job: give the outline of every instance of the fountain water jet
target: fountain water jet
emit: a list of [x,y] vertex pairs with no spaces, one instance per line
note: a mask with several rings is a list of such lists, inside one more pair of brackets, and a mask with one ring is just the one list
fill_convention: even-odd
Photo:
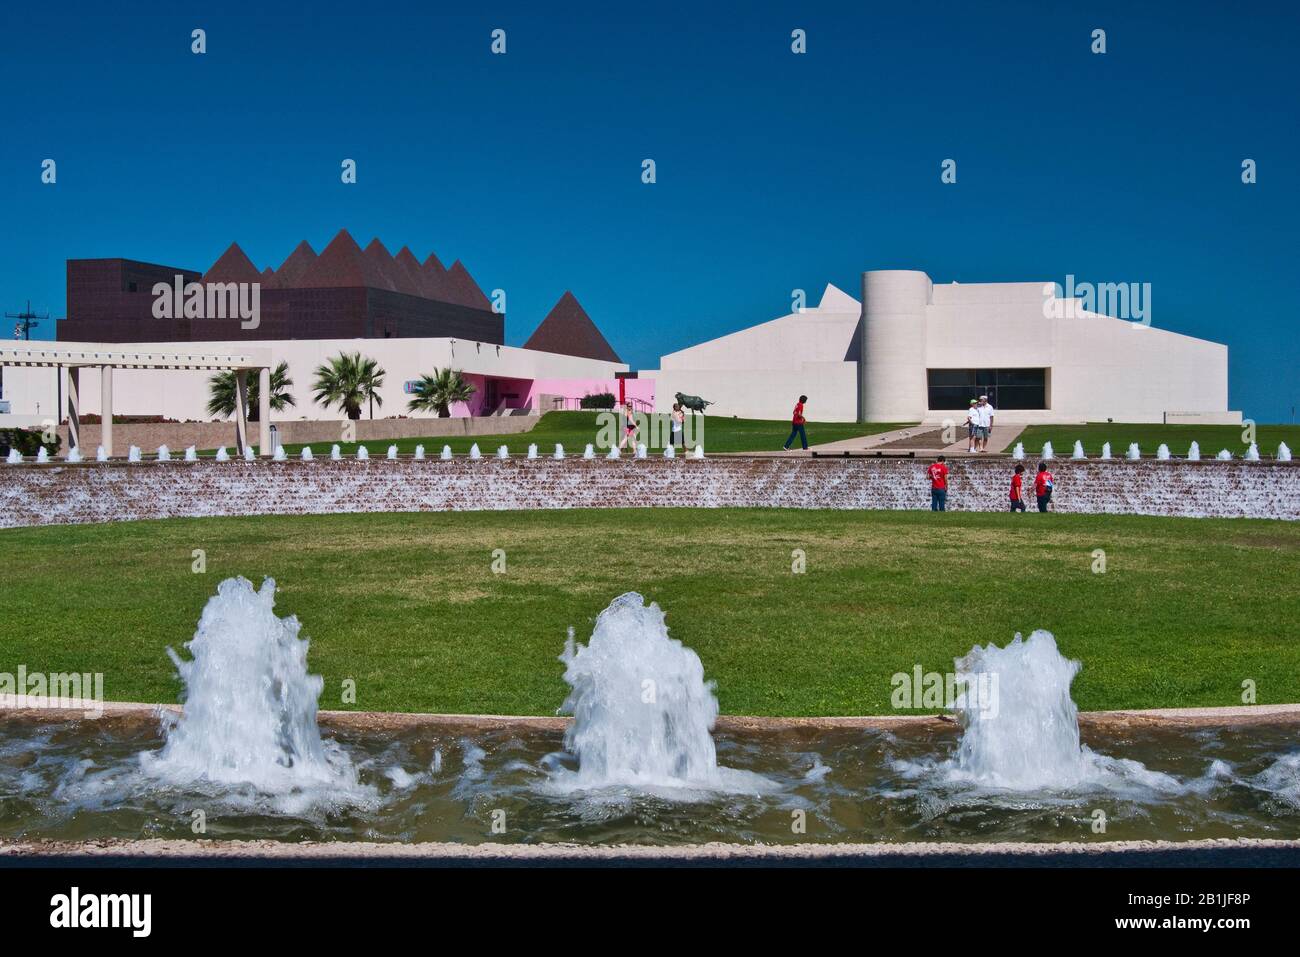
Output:
[[50,460],[48,449],[42,444],[38,449],[36,460],[37,464],[47,464]]
[[128,451],[128,462],[141,462],[141,451],[139,447],[134,445],[130,445]]
[[1187,461],[1199,461],[1201,457],[1199,443],[1193,439],[1189,446],[1187,457]]
[[306,808],[318,804],[373,804],[377,792],[359,782],[356,769],[337,743],[322,741],[315,717],[324,679],[307,673],[308,640],[298,637],[300,625],[295,615],[282,619],[274,613],[275,582],[267,577],[260,591],[241,577],[224,580],[203,610],[195,636],[185,645],[192,657],[187,661],[168,647],[167,651],[185,686],[183,714],[164,717],[165,744],[160,751],[140,753],[140,767],[146,775],[172,786],[211,786],[244,789],[275,797],[278,809]]
[[225,445],[218,448],[215,457],[215,461],[220,462],[224,462],[229,461],[230,456]]
[[413,456],[415,460],[420,461],[425,459],[425,447],[421,444],[417,444],[414,450]]
[[1024,446],[1022,442],[1017,442],[1013,450],[1012,455],[1013,460],[1024,460],[1025,454]]
[[1050,460],[1054,459],[1054,450],[1051,441],[1048,441],[1044,443],[1040,457],[1044,460]]
[[336,461],[341,459],[341,447],[337,444],[333,444],[331,448],[330,459]]
[[300,457],[302,461],[314,461],[314,455],[310,446],[304,446],[301,450]]
[[356,452],[356,459],[365,461],[370,459],[367,447],[363,445],[359,445]]
[[1279,461],[1291,461],[1292,459],[1291,451],[1285,442],[1281,442],[1279,445],[1276,458]]
[[1106,460],[1110,460],[1112,457],[1112,452],[1110,442],[1105,442],[1103,445],[1101,455],[1101,459]]
[[444,461],[452,460],[453,456],[452,450],[449,445],[444,445],[440,454],[440,459]]
[[1076,440],[1073,447],[1072,458],[1077,460],[1080,459],[1086,459],[1086,456],[1082,442],[1080,440]]
[[396,460],[398,456],[397,446],[395,444],[388,446],[386,456],[388,460]]
[[705,682],[703,665],[696,653],[668,635],[663,610],[633,591],[617,597],[598,617],[588,645],[575,644],[572,628],[560,659],[565,665],[564,678],[572,690],[559,711],[575,717],[565,736],[565,749],[578,757],[578,770],[555,769],[550,783],[562,791],[619,788],[660,791],[726,790],[753,793],[772,789],[772,783],[756,774],[718,766],[711,731],[719,710],[712,682]]
[[583,457],[585,459],[592,459],[595,457],[594,446],[590,443],[585,446]]
[[1129,447],[1126,456],[1127,460],[1135,461],[1140,460],[1141,456],[1140,448],[1138,443],[1132,442]]
[[562,460],[564,457],[564,450],[562,444],[556,443],[553,458],[557,460]]
[[481,453],[477,443],[473,443],[469,451],[469,458],[472,460],[479,460],[481,457]]
[[163,444],[158,447],[157,454],[157,461],[170,461],[170,448],[165,444]]
[[100,462],[104,462],[108,461],[108,456],[106,450],[103,445],[98,445],[96,451],[96,461]]
[[1257,443],[1251,442],[1243,458],[1248,461],[1259,461],[1260,459]]
[[243,459],[247,462],[254,462],[256,458],[252,445],[250,445],[245,447],[243,454]]
[[1170,460],[1171,456],[1169,448],[1167,444],[1161,443],[1158,447],[1156,455],[1157,460],[1165,461]]

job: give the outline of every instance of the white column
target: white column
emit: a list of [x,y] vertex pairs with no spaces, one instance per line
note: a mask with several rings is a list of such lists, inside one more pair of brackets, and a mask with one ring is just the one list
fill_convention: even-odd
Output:
[[242,458],[248,443],[247,402],[247,374],[245,370],[236,370],[236,387],[235,394],[236,408],[235,412],[236,424],[236,439],[237,451]]
[[274,454],[274,450],[269,448],[270,444],[270,398],[270,367],[264,367],[259,370],[259,443],[260,453],[264,458]]
[[112,426],[113,406],[113,367],[108,365],[100,366],[101,382],[101,434],[100,443],[104,447],[106,455],[111,457],[113,453],[113,430]]
[[81,443],[79,419],[79,367],[73,366],[67,368],[68,386],[67,405],[68,427],[68,447],[66,451],[70,453],[73,448],[80,449]]

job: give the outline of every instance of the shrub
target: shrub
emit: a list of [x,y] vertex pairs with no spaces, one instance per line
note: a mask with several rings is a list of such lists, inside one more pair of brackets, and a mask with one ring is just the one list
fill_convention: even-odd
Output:
[[16,429],[0,429],[0,456],[7,456],[11,449],[15,448],[25,457],[35,457],[38,453],[38,449],[43,445],[51,456],[57,455],[61,446],[61,438],[56,434],[52,442],[41,442],[41,432],[37,430],[14,428]]
[[616,403],[615,395],[609,392],[585,395],[580,399],[579,406],[582,409],[613,409]]

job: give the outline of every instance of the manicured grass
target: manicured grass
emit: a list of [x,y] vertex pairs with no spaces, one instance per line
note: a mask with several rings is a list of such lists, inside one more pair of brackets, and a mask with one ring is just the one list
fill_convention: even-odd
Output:
[[[322,708],[339,708],[344,678],[357,682],[356,708],[371,710],[552,714],[566,696],[558,656],[570,624],[585,641],[595,616],[618,594],[635,589],[662,604],[672,633],[698,652],[728,714],[783,715],[890,713],[891,676],[914,668],[944,672],[975,643],[1000,642],[1041,627],[1055,633],[1064,652],[1085,662],[1074,693],[1082,709],[1241,704],[1242,681],[1254,681],[1260,703],[1300,701],[1300,588],[1300,525],[1277,522],[1102,516],[836,511],[649,509],[225,518],[0,531],[5,602],[0,617],[0,671],[103,671],[109,699],[172,702],[179,688],[163,649],[189,640],[205,601],[226,576],[275,577],[280,585],[279,612],[298,614],[311,641],[310,667],[325,678]],[[807,573],[791,574],[794,549],[807,553]],[[506,574],[491,572],[493,549],[505,549]],[[193,549],[206,551],[206,573],[192,573]],[[1106,551],[1106,572],[1093,574],[1095,549]]]
[[[1101,454],[1103,443],[1110,442],[1112,456],[1122,458],[1132,442],[1137,442],[1144,456],[1154,456],[1160,443],[1167,444],[1173,457],[1185,457],[1193,439],[1199,443],[1202,458],[1212,458],[1224,447],[1240,458],[1250,444],[1242,440],[1245,426],[1227,425],[1173,425],[1130,423],[1088,423],[1084,425],[1037,425],[1027,427],[1004,451],[1014,447],[1015,442],[1023,442],[1026,452],[1036,454],[1049,439],[1057,456],[1068,455],[1076,441],[1082,441],[1087,455],[1094,456]],[[1258,425],[1256,438],[1261,458],[1271,458],[1276,455],[1279,442],[1285,442],[1293,451],[1300,448],[1300,425]]]
[[[428,456],[436,455],[448,444],[456,454],[465,454],[476,442],[483,454],[493,454],[500,445],[508,445],[512,454],[526,454],[528,444],[538,444],[540,454],[552,454],[557,443],[564,445],[567,454],[581,454],[586,444],[597,442],[597,412],[549,412],[542,416],[533,429],[523,433],[461,437],[416,437],[394,440],[370,440],[363,442],[372,456],[384,454],[388,446],[395,444],[402,455],[412,453],[417,445],[423,445]],[[790,434],[790,422],[711,416],[697,417],[695,439],[703,442],[706,452],[737,452],[778,450]],[[838,441],[903,428],[907,423],[809,423],[806,427],[810,444]],[[317,455],[328,454],[332,443],[309,443]],[[340,443],[341,454],[354,455],[358,443]],[[299,454],[302,444],[284,445],[287,454]]]

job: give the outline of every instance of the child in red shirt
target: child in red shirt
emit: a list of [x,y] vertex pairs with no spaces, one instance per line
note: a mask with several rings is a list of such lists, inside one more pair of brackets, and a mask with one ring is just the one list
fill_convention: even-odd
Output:
[[1054,477],[1045,464],[1040,462],[1034,484],[1039,512],[1047,512],[1051,500],[1054,487]]
[[945,463],[945,456],[940,455],[935,462],[926,470],[931,482],[931,511],[946,511],[946,502],[949,470]]
[[1010,511],[1017,511],[1024,512],[1026,508],[1024,500],[1022,475],[1025,467],[1020,464],[1016,464],[1011,482],[1010,491]]

